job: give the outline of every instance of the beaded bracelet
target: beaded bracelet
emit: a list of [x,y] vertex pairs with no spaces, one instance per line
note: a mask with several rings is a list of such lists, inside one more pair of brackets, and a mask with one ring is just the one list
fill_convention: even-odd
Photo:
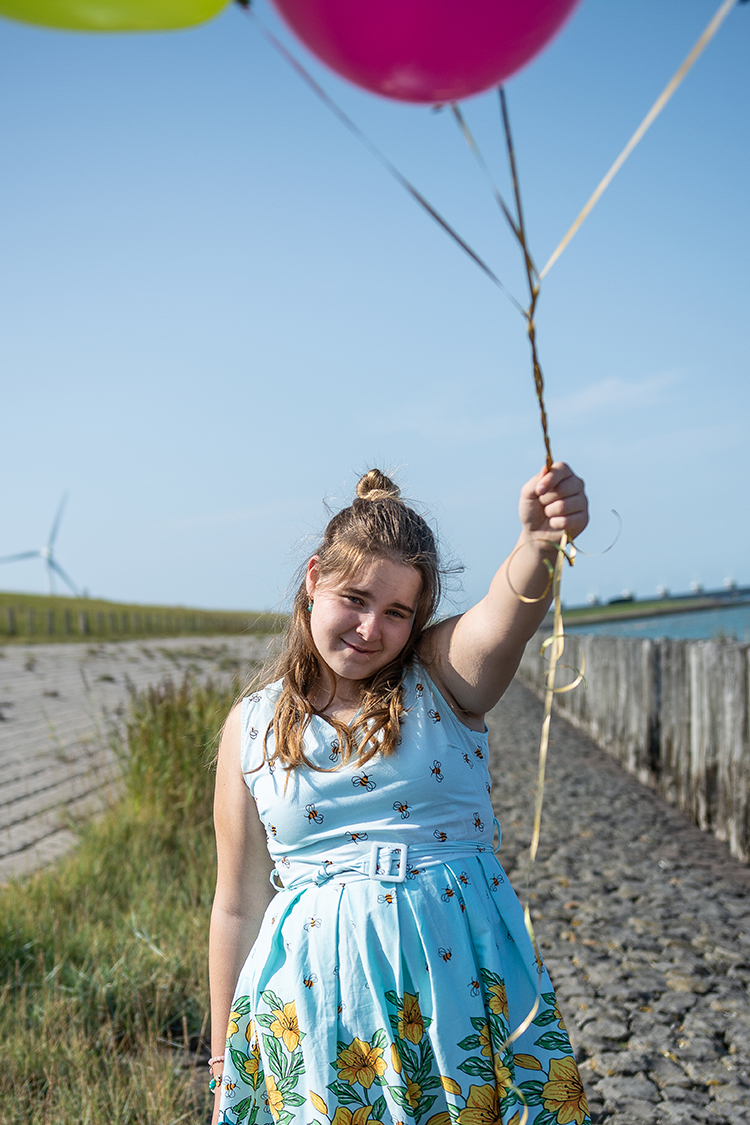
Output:
[[211,1057],[208,1062],[208,1067],[211,1074],[211,1078],[209,1082],[209,1089],[212,1093],[221,1086],[223,1078],[223,1074],[218,1076],[218,1078],[214,1077],[212,1071],[213,1066],[219,1063],[224,1063],[225,1055]]

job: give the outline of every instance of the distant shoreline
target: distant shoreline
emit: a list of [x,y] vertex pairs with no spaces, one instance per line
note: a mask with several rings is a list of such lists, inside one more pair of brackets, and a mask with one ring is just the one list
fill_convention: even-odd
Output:
[[707,594],[639,602],[635,601],[610,603],[605,605],[586,607],[573,607],[563,610],[563,621],[569,625],[579,625],[655,617],[704,610],[734,607],[750,603],[750,588],[744,588],[731,593]]

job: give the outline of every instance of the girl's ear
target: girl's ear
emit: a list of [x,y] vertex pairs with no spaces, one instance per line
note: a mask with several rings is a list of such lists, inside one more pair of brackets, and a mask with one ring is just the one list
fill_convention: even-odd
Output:
[[305,580],[305,585],[308,597],[313,598],[319,577],[319,556],[315,555],[308,561]]

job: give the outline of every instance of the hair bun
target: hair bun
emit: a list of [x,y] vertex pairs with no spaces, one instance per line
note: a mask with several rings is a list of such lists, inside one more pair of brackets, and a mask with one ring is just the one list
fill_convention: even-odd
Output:
[[395,500],[400,500],[400,490],[395,483],[378,469],[371,469],[363,476],[357,484],[356,493],[360,499],[371,501],[388,499]]

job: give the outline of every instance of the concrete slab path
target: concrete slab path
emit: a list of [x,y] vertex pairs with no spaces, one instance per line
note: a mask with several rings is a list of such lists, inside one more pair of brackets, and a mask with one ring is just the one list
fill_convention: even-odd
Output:
[[7,645],[0,647],[0,883],[13,876],[25,874],[61,855],[75,840],[72,823],[102,807],[117,775],[117,764],[112,750],[111,735],[124,716],[131,688],[141,688],[170,676],[180,680],[186,672],[230,682],[234,676],[247,674],[253,661],[262,657],[268,642],[266,638],[243,637],[183,638],[91,644]]

